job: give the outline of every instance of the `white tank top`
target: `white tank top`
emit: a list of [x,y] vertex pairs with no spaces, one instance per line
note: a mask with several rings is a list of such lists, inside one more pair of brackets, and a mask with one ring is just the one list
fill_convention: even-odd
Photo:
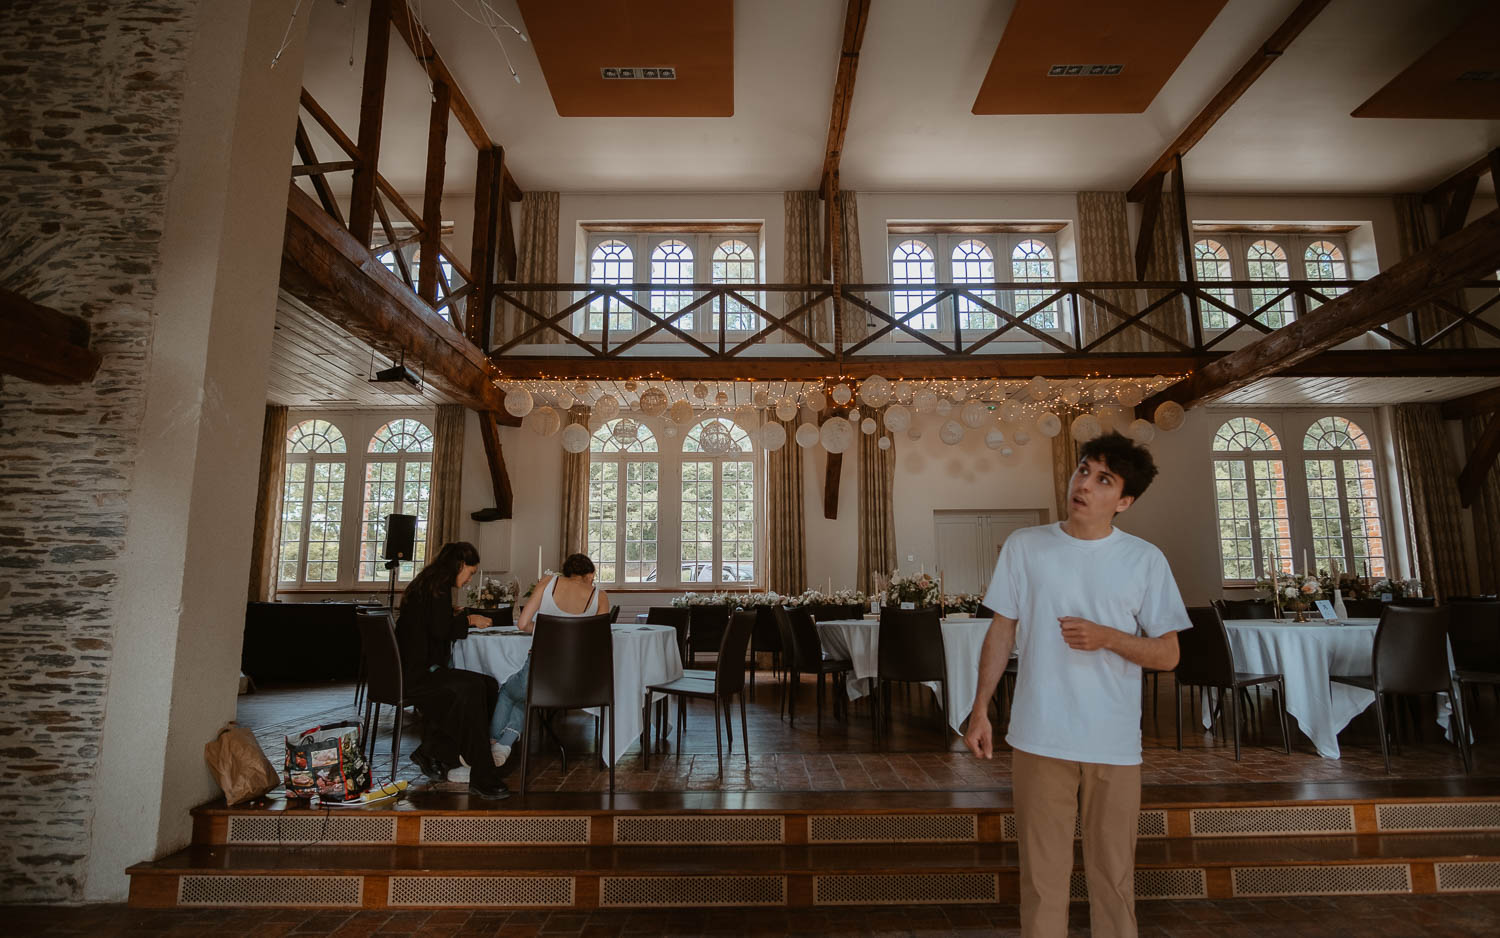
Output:
[[584,611],[575,613],[562,610],[555,600],[553,593],[555,587],[561,576],[554,576],[545,589],[537,613],[561,617],[584,617],[594,615],[597,608],[597,587],[592,591],[586,604]]

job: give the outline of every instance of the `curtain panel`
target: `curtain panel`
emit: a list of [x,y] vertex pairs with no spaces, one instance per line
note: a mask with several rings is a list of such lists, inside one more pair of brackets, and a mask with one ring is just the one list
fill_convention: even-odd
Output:
[[[1186,281],[1188,260],[1184,259],[1178,214],[1181,195],[1175,191],[1163,191],[1160,207],[1151,236],[1151,248],[1143,278],[1149,281]],[[1186,345],[1191,345],[1191,304],[1182,296],[1165,302],[1142,321]],[[1144,335],[1140,338],[1147,349],[1162,351],[1178,351],[1177,347],[1155,336]],[[1145,300],[1148,305],[1162,298],[1166,291],[1145,291]]]
[[[1477,592],[1487,595],[1500,592],[1500,467],[1492,467],[1483,480],[1477,497],[1471,508],[1476,550],[1478,579]],[[1500,414],[1493,414],[1488,417],[1469,417],[1463,419],[1463,435],[1466,452],[1472,452],[1484,432],[1488,420],[1500,420]]]
[[[1134,281],[1133,250],[1128,229],[1125,192],[1079,192],[1077,196],[1078,220],[1078,254],[1080,278],[1085,281]],[[1109,303],[1127,316],[1136,313],[1134,290],[1092,290],[1102,303],[1087,299],[1080,300],[1080,319],[1084,342],[1090,342],[1107,333],[1122,321],[1121,316],[1102,304]],[[1134,329],[1125,329],[1094,351],[1113,352],[1137,352],[1143,350],[1142,333]]]
[[1056,521],[1065,520],[1068,516],[1068,491],[1071,477],[1077,467],[1079,456],[1079,446],[1072,438],[1070,430],[1072,421],[1082,410],[1058,405],[1052,409],[1062,421],[1062,431],[1050,440],[1052,453],[1052,471],[1054,486]]
[[1408,543],[1416,564],[1415,574],[1421,579],[1427,592],[1442,598],[1470,593],[1467,558],[1460,526],[1460,508],[1456,481],[1457,475],[1440,407],[1428,404],[1403,404],[1393,408],[1397,460],[1405,483],[1404,506],[1409,520]]
[[[559,212],[560,198],[558,192],[526,192],[522,198],[520,225],[517,234],[517,259],[516,284],[556,282],[559,251]],[[502,344],[523,334],[540,324],[536,318],[509,304],[501,303],[493,332],[493,343]],[[516,288],[513,283],[513,291],[517,298],[541,315],[549,317],[557,312],[557,295],[553,293],[529,292]],[[548,344],[564,342],[564,338],[551,328],[546,328],[531,335],[525,344],[539,343]],[[572,324],[560,323],[566,329]]]
[[[1421,194],[1401,194],[1394,197],[1399,249],[1403,260],[1434,244],[1436,226]],[[1431,301],[1415,307],[1416,321],[1422,338],[1431,336],[1453,321],[1453,316],[1441,310]],[[1437,343],[1441,348],[1463,348],[1472,345],[1472,328],[1465,324],[1446,335]],[[1462,290],[1441,297],[1463,309]]]
[[799,420],[781,421],[772,416],[767,419],[779,423],[786,430],[787,442],[778,449],[767,453],[766,514],[766,583],[768,589],[786,595],[798,595],[806,589],[806,526],[805,522],[803,449],[792,440]]
[[[864,281],[856,193],[852,191],[841,191],[836,198],[843,231],[840,254],[842,263],[843,283],[859,283]],[[857,305],[845,302],[843,306],[842,326],[843,330],[843,343],[845,347],[866,337],[870,331],[867,313]]]
[[[878,445],[881,434],[866,434],[856,431],[858,438],[858,535],[857,588],[867,593],[875,592],[874,576],[887,576],[897,568],[897,555],[895,539],[894,498],[895,446],[882,450]],[[861,413],[876,420],[878,425],[884,425],[884,408]]]
[[[787,284],[826,284],[822,262],[823,255],[822,204],[816,191],[786,191],[784,195],[785,233],[783,277]],[[831,314],[832,304],[827,300],[814,305],[793,319],[790,324],[814,340],[831,348],[833,335]],[[790,292],[785,294],[784,316],[811,299],[812,294]]]
[[462,519],[462,467],[465,433],[466,407],[455,404],[437,405],[435,417],[434,442],[427,535],[427,558],[435,558],[442,546],[459,538]]
[[[586,553],[587,543],[588,503],[591,459],[588,448],[579,453],[563,452],[560,555],[558,562],[574,553]],[[589,408],[575,406],[569,410],[566,424],[580,424],[587,427],[590,414]]]
[[252,553],[248,585],[248,600],[274,602],[278,578],[280,527],[284,492],[285,460],[288,426],[288,407],[280,405],[267,405],[264,419],[259,478],[252,543]]

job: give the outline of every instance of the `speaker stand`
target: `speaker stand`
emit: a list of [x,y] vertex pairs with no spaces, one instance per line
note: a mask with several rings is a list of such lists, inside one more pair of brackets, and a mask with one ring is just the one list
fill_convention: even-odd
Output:
[[400,564],[400,560],[391,560],[386,562],[385,566],[389,573],[388,600],[387,606],[394,616],[396,609],[394,599],[396,583]]

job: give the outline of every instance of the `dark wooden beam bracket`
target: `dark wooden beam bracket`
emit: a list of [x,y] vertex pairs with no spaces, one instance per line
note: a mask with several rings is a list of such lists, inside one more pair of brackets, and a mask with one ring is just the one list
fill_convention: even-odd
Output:
[[477,415],[479,419],[481,434],[488,464],[495,502],[493,509],[483,509],[470,515],[477,520],[484,521],[509,519],[513,517],[513,493],[497,425],[497,413],[489,411],[478,411]]
[[0,289],[0,374],[12,375],[36,383],[52,385],[86,384],[92,381],[102,363],[101,354],[89,348],[90,326],[84,319],[37,304],[14,292]]
[[1449,420],[1473,416],[1481,416],[1495,412],[1500,406],[1500,387],[1495,387],[1458,398],[1443,402],[1441,406],[1442,418]]
[[1472,506],[1478,495],[1484,479],[1495,467],[1497,458],[1500,454],[1500,416],[1491,416],[1483,433],[1478,440],[1457,480],[1462,508],[1468,508]]

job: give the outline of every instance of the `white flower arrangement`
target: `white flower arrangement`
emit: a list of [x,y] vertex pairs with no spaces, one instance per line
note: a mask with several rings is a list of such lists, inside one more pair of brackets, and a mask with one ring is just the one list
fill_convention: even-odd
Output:
[[486,577],[481,584],[469,586],[466,592],[467,604],[472,607],[491,608],[505,604],[515,605],[520,585],[515,580],[501,581]]
[[911,576],[901,576],[897,570],[889,579],[885,593],[887,602],[894,604],[911,603],[918,608],[939,605],[941,600],[939,583],[935,577],[924,572]]

